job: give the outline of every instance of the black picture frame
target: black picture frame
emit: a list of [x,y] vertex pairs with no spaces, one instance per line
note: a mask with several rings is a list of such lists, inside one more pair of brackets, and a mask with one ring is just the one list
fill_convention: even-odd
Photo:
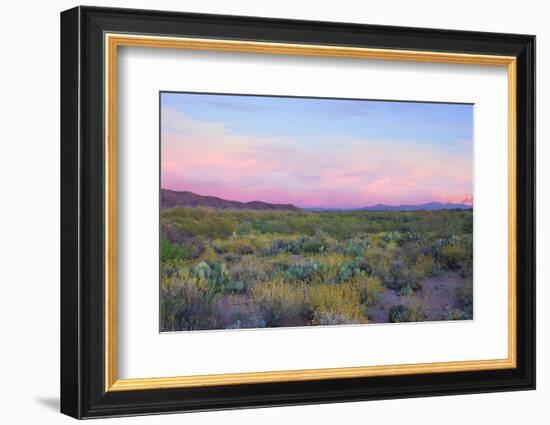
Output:
[[[81,418],[305,404],[535,389],[535,36],[526,35],[443,30],[231,16],[90,7],[78,7],[61,12],[61,412],[76,418]],[[104,291],[104,179],[105,173],[103,137],[104,133],[104,32],[130,33],[305,44],[513,56],[517,58],[517,360],[517,368],[511,369],[287,382],[112,392],[105,392]]]

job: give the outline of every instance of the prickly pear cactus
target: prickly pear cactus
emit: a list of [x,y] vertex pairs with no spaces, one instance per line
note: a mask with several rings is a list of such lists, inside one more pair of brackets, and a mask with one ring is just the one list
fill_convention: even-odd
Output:
[[212,271],[210,267],[206,262],[202,261],[194,268],[194,273],[196,278],[204,280],[208,280],[209,279],[212,272]]

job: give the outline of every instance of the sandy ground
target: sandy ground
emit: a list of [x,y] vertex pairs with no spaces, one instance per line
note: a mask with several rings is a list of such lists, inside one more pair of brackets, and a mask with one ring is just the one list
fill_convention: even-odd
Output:
[[384,289],[381,301],[373,311],[370,319],[371,323],[388,323],[388,312],[393,305],[400,304],[408,306],[423,305],[428,316],[426,320],[440,320],[447,307],[452,308],[456,308],[456,293],[457,289],[470,283],[468,280],[463,278],[457,273],[448,272],[436,277],[427,279],[422,282],[422,289],[414,294],[406,296],[401,296],[396,292],[390,289]]

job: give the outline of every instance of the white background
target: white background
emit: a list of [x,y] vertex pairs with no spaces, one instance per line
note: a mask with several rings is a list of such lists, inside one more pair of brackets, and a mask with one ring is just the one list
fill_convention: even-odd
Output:
[[[507,269],[501,266],[507,262],[507,147],[507,67],[414,63],[331,58],[284,56],[135,48],[125,48],[119,53],[118,128],[118,282],[118,378],[138,378],[208,374],[364,366],[507,358]],[[474,104],[474,196],[476,200],[474,216],[474,287],[475,321],[378,325],[167,333],[159,334],[158,285],[159,280],[158,223],[159,176],[158,103],[159,90],[167,90],[337,97],[461,102]],[[224,356],[219,356],[219,347],[224,347]],[[217,78],[220,68],[225,78]],[[491,164],[491,172],[487,172],[487,164]]]
[[[1,246],[0,324],[2,333],[0,356],[1,421],[9,424],[28,423],[70,423],[71,419],[58,415],[59,367],[59,23],[59,11],[76,5],[68,1],[12,2],[4,6],[2,16],[2,62],[0,84],[2,115],[0,154],[0,181],[3,198],[0,226]],[[448,3],[437,1],[358,2],[354,0],[334,2],[283,0],[267,2],[231,0],[143,1],[98,1],[97,5],[150,8],[251,15],[489,31],[533,33],[537,35],[538,87],[538,217],[548,217],[550,213],[549,192],[546,186],[550,180],[550,167],[544,165],[550,158],[549,145],[543,142],[550,137],[550,124],[543,118],[549,116],[550,34],[543,1],[467,1]],[[549,416],[547,402],[550,397],[550,313],[543,303],[550,297],[549,283],[550,271],[544,260],[549,258],[550,226],[547,219],[538,221],[538,391],[532,392],[492,394],[252,410],[116,419],[108,423],[161,423],[218,424],[299,423],[334,424],[346,420],[353,423],[461,424],[490,422],[502,424],[547,423]]]

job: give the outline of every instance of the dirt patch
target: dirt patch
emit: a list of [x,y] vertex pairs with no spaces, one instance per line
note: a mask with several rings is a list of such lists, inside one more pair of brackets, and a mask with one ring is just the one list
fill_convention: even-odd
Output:
[[422,289],[411,295],[402,296],[398,293],[388,288],[384,289],[380,303],[373,309],[369,318],[371,323],[387,323],[389,310],[394,305],[401,304],[413,308],[420,308],[425,312],[428,317],[423,320],[441,320],[447,309],[458,307],[457,302],[457,291],[471,284],[471,280],[462,278],[458,273],[448,272],[436,277],[426,279],[421,283]]

